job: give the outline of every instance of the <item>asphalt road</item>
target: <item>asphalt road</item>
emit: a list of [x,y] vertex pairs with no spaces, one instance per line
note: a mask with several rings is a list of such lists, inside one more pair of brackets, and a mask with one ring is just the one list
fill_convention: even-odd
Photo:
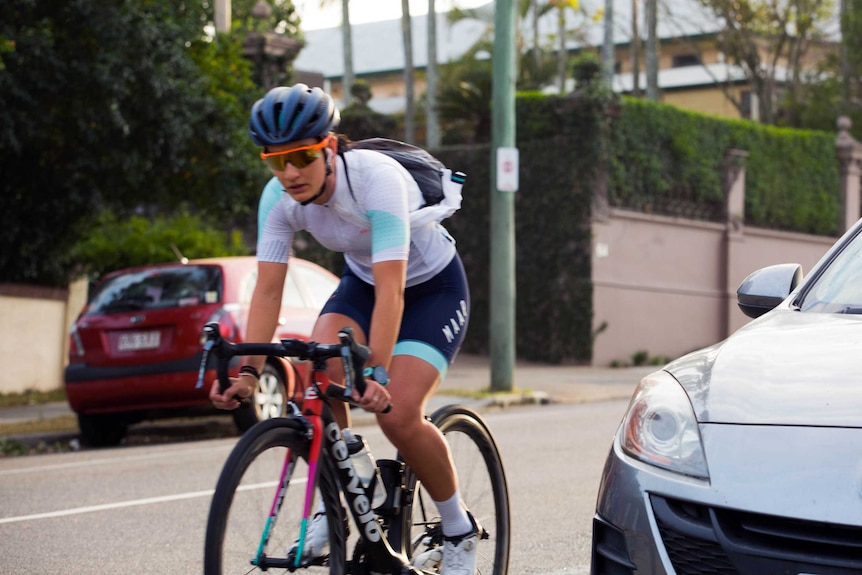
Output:
[[[200,572],[204,528],[213,486],[223,463],[236,439],[230,438],[0,459],[0,572],[7,574],[53,573],[78,574],[131,573],[187,574]],[[613,433],[626,407],[626,399],[577,404],[528,405],[488,411],[484,414],[500,446],[509,482],[513,529],[510,573],[521,575],[588,574],[591,521],[601,470]],[[386,457],[388,447],[376,427],[359,427],[377,455]]]

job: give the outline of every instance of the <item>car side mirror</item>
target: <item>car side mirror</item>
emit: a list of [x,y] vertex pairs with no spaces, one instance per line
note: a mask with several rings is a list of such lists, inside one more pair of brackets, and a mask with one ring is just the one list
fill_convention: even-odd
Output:
[[738,306],[745,315],[752,318],[756,318],[775,308],[791,293],[802,280],[803,274],[801,264],[780,264],[763,268],[752,273],[741,283],[737,291],[737,298]]

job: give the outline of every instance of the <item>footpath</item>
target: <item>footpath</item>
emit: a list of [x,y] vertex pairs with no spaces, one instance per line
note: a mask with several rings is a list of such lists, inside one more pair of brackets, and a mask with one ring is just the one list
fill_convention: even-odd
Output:
[[[583,403],[629,398],[642,377],[660,368],[653,366],[614,368],[575,366],[564,366],[519,362],[515,366],[513,391],[484,395],[477,393],[489,390],[491,378],[489,357],[460,354],[427,408],[430,413],[443,404],[459,403],[480,411],[526,404]],[[0,408],[0,425],[30,421],[41,421],[74,414],[66,402],[53,402],[44,404]],[[48,443],[76,441],[76,432],[7,437],[26,445],[42,442]],[[374,421],[371,414],[357,413],[354,409],[354,425]]]

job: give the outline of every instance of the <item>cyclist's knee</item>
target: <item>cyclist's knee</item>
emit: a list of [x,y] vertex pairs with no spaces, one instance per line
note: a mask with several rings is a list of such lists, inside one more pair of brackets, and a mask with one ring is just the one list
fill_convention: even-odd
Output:
[[380,428],[390,441],[397,443],[399,439],[408,439],[421,431],[421,426],[424,425],[424,418],[420,410],[411,406],[400,405],[394,402],[392,409],[389,413],[383,414],[378,414],[377,419]]

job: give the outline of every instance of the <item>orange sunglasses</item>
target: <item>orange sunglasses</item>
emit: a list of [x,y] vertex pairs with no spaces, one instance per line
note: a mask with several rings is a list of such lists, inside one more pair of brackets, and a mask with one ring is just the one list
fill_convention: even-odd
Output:
[[281,171],[285,170],[288,163],[299,169],[304,168],[321,156],[321,152],[328,144],[330,140],[328,137],[323,140],[315,144],[272,153],[260,152],[261,159],[267,163],[270,168],[276,171]]

